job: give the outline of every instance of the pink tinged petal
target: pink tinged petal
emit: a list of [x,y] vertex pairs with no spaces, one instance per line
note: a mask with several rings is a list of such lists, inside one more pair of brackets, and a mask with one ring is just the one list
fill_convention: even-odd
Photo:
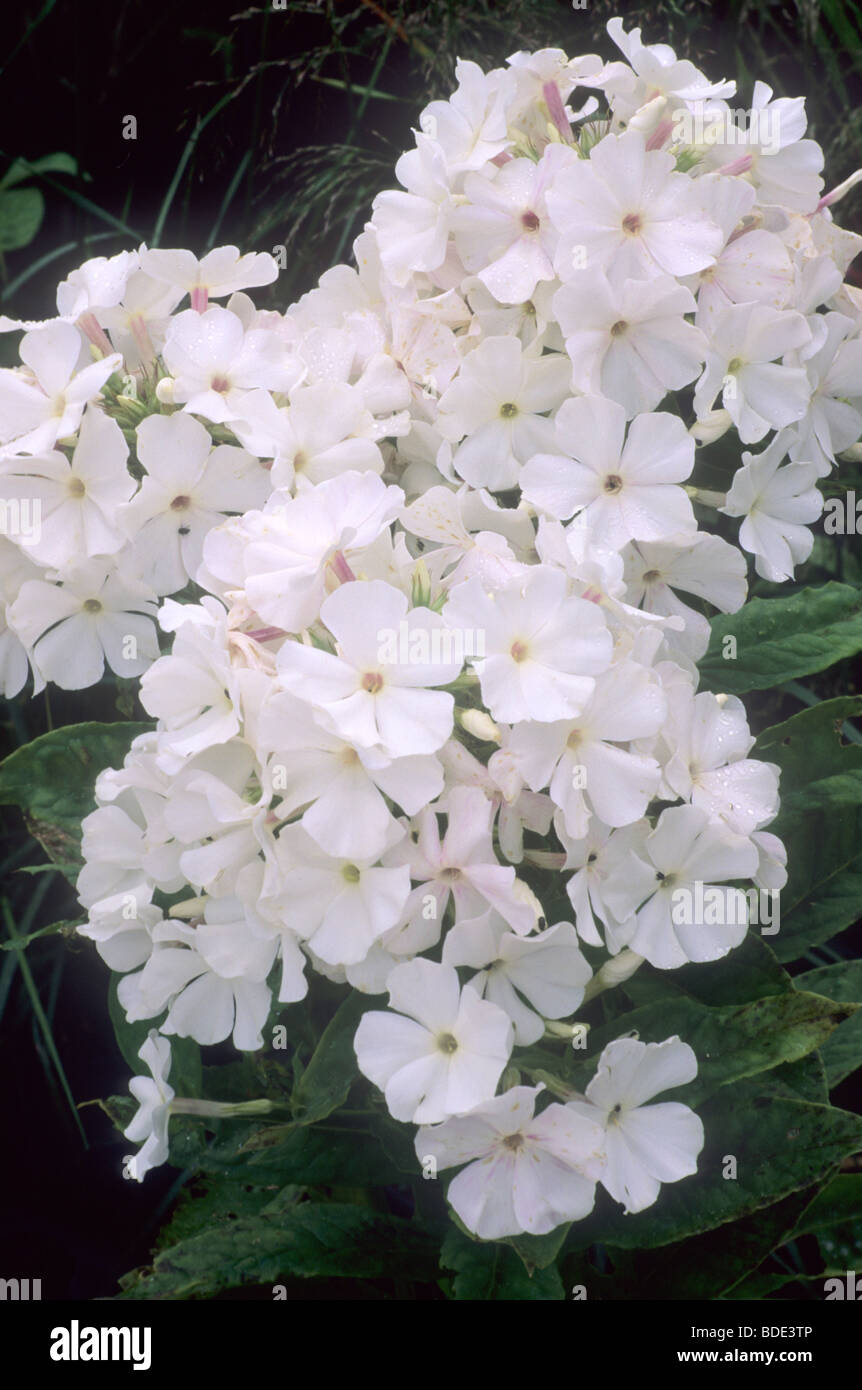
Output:
[[436,1126],[420,1128],[415,1137],[415,1150],[420,1163],[426,1155],[434,1157],[439,1168],[455,1167],[475,1159],[490,1156],[494,1151],[499,1141],[499,1130],[486,1116],[485,1111],[452,1118]]
[[530,1146],[517,1153],[513,1194],[515,1214],[523,1229],[535,1235],[546,1234],[565,1223],[582,1219],[593,1209],[595,1198],[595,1182],[576,1172],[554,1155]]
[[483,1240],[494,1240],[521,1233],[525,1228],[520,1225],[514,1209],[514,1188],[516,1161],[514,1154],[500,1147],[495,1153],[470,1165],[450,1183],[447,1194],[449,1202],[466,1227]]

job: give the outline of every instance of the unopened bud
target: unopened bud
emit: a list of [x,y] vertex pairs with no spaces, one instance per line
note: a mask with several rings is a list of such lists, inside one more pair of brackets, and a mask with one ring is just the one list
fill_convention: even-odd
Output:
[[726,409],[717,409],[708,412],[705,416],[695,421],[688,431],[698,443],[707,444],[714,442],[721,438],[732,425],[732,417]]
[[466,731],[481,741],[493,742],[499,744],[501,740],[500,729],[487,713],[473,708],[458,712],[458,718],[461,725]]

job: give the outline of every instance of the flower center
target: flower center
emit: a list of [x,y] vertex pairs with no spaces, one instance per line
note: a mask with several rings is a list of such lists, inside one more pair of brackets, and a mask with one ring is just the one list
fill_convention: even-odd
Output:
[[605,478],[603,486],[605,492],[612,495],[621,491],[623,487],[623,480],[618,474],[611,474]]
[[577,748],[581,741],[582,735],[580,729],[574,729],[569,735],[567,739],[567,748],[573,750]]
[[438,1035],[437,1042],[438,1049],[446,1055],[450,1055],[454,1053],[458,1050],[458,1043],[456,1038],[449,1032]]
[[342,870],[343,877],[347,883],[354,884],[358,883],[360,879],[360,870],[355,864],[345,864]]
[[89,613],[94,614],[102,611],[103,605],[98,599],[90,598],[85,601],[83,605],[83,611]]
[[368,693],[373,694],[378,694],[383,687],[384,681],[382,675],[378,672],[367,672],[362,676],[361,688]]
[[630,213],[623,218],[622,227],[626,234],[633,236],[639,235],[642,230],[642,220],[640,215],[636,213]]
[[440,879],[450,882],[460,879],[461,875],[461,870],[457,867],[447,867],[440,872]]
[[647,584],[651,584],[659,581],[661,577],[660,572],[654,568],[645,572],[642,577],[643,582]]
[[743,365],[742,359],[735,357],[728,363],[727,374],[734,375],[739,372],[739,371]]
[[534,232],[538,230],[540,226],[540,218],[532,211],[527,211],[522,216],[521,221],[525,230],[529,232]]
[[522,1148],[524,1143],[524,1136],[520,1133],[507,1135],[503,1141],[503,1146],[512,1151],[516,1151]]
[[628,325],[626,321],[621,320],[616,322],[611,326],[610,331],[611,336],[618,337],[622,335],[626,332]]
[[527,659],[528,653],[528,649],[527,644],[519,640],[517,640],[511,644],[510,654],[514,662],[521,663]]
[[177,511],[183,511],[188,509],[191,505],[191,498],[186,495],[177,495],[172,501],[170,505],[172,510]]
[[504,402],[500,408],[500,416],[508,419],[513,418],[518,415],[518,405],[512,402]]
[[222,375],[215,375],[211,380],[211,389],[220,394],[226,394],[230,389],[230,384],[227,378]]
[[83,497],[87,491],[84,483],[79,477],[74,477],[69,480],[68,489],[70,496],[77,498]]

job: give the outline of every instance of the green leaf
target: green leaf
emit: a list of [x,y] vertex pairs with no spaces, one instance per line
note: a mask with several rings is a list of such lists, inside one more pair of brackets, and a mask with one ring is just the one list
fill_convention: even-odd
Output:
[[[761,1077],[721,1091],[700,1111],[707,1139],[694,1176],[662,1187],[658,1202],[641,1213],[626,1215],[603,1194],[592,1216],[574,1226],[571,1233],[581,1249],[597,1242],[627,1249],[653,1248],[687,1238],[743,1218],[821,1180],[842,1158],[862,1147],[862,1118],[830,1106],[762,1094]],[[728,1155],[737,1158],[737,1178],[723,1177]]]
[[538,1270],[544,1270],[555,1261],[566,1240],[571,1223],[567,1223],[544,1235],[538,1236],[527,1233],[505,1239],[505,1243],[517,1252],[529,1275]]
[[20,249],[30,244],[38,233],[44,214],[44,200],[40,190],[27,188],[10,191],[0,190],[0,252]]
[[308,1065],[294,1091],[293,1098],[294,1117],[302,1124],[311,1124],[323,1119],[343,1104],[358,1073],[353,1041],[361,1016],[370,1007],[369,997],[352,990],[327,1026]]
[[81,821],[95,806],[93,787],[97,776],[105,767],[121,765],[133,739],[151,728],[150,724],[128,722],[109,724],[92,722],[64,727],[43,735],[14,751],[0,765],[0,804],[12,804],[21,808],[29,831],[42,845],[51,860],[59,863],[80,862]]
[[[737,694],[765,689],[800,676],[816,673],[862,650],[862,594],[852,586],[831,582],[818,589],[805,589],[786,598],[751,599],[736,614],[720,614],[712,620],[710,645],[699,667],[701,677],[700,688]],[[725,659],[722,654],[724,637],[731,635],[736,639],[736,658]]]
[[[693,1048],[698,1061],[697,1079],[674,1092],[673,1099],[695,1106],[721,1087],[796,1060],[819,1047],[845,1017],[848,1006],[805,992],[793,990],[780,995],[770,995],[742,1005],[711,1008],[691,998],[670,998],[624,1014],[625,1031],[635,1030],[642,1042],[658,1042],[677,1034]],[[590,1062],[580,1061],[575,1080],[585,1084],[594,1071],[595,1059],[605,1045],[620,1034],[620,1019],[591,1030],[589,1037]]]
[[739,946],[719,961],[687,965],[672,971],[661,971],[647,965],[643,966],[621,987],[636,1006],[657,1001],[672,995],[689,995],[708,1005],[737,1005],[772,995],[787,993],[793,989],[793,981],[762,937],[752,929]]
[[788,882],[780,895],[781,921],[779,934],[771,939],[773,949],[780,960],[792,960],[852,924],[862,912],[862,745],[842,741],[841,724],[861,712],[862,700],[852,696],[820,703],[767,730],[759,737],[754,752],[781,767],[781,811],[770,829],[786,842],[788,853]]
[[[642,1297],[648,1292],[651,1299],[677,1301],[714,1299],[724,1294],[749,1275],[776,1249],[789,1239],[795,1223],[810,1202],[812,1194],[810,1190],[792,1194],[776,1204],[736,1221],[688,1239],[645,1251],[609,1250],[613,1273],[610,1281],[603,1281],[601,1298],[623,1300]],[[594,1297],[588,1269],[580,1282],[587,1282],[588,1297]]]
[[156,1255],[151,1271],[141,1270],[126,1278],[120,1299],[178,1300],[209,1297],[223,1289],[281,1282],[285,1277],[394,1278],[433,1280],[437,1269],[437,1242],[412,1223],[349,1204],[304,1202],[285,1211],[261,1211],[258,1215],[238,1218],[185,1239]]
[[793,1238],[827,1229],[833,1226],[857,1220],[862,1216],[862,1174],[839,1174],[824,1188],[818,1193],[799,1219],[793,1232]]
[[[833,1088],[862,1065],[862,1009],[846,1019],[822,1045],[821,1054],[825,1066],[829,1088]],[[862,960],[849,960],[813,970],[796,978],[800,986],[842,1001],[862,1003]]]
[[378,1140],[361,1129],[327,1130],[304,1126],[274,1126],[258,1133],[239,1156],[245,1160],[243,1167],[252,1176],[261,1172],[277,1174],[279,1181],[307,1186],[378,1187],[405,1182],[404,1175],[386,1154]]
[[503,1243],[473,1241],[454,1227],[445,1238],[440,1255],[442,1268],[455,1271],[452,1288],[455,1301],[562,1301],[566,1296],[559,1273],[553,1266],[530,1275],[514,1249]]
[[159,1232],[156,1249],[161,1251],[213,1229],[226,1226],[241,1218],[256,1217],[273,1199],[273,1187],[244,1174],[240,1176],[205,1176],[195,1179],[182,1191],[169,1221]]
[[24,181],[34,175],[56,172],[76,176],[78,172],[77,161],[68,153],[58,152],[43,156],[33,161],[28,161],[22,158],[15,159],[0,182],[0,190],[5,190]]

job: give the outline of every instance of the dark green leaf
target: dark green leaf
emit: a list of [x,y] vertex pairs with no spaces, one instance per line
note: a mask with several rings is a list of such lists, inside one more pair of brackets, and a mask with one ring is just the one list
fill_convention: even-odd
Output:
[[[862,593],[849,585],[831,582],[818,589],[805,589],[786,598],[751,599],[736,614],[720,614],[712,620],[709,648],[699,666],[702,689],[738,694],[768,688],[794,678],[820,671],[842,659],[862,650]],[[725,636],[736,638],[736,658],[722,657]]]
[[222,1290],[249,1284],[277,1284],[283,1277],[398,1278],[429,1280],[437,1276],[437,1242],[411,1223],[366,1208],[337,1203],[324,1204],[307,1202],[280,1212],[264,1212],[215,1226],[158,1253],[151,1268],[127,1277],[121,1299],[178,1300],[209,1297]]
[[453,1282],[453,1298],[458,1301],[562,1301],[566,1296],[559,1273],[554,1267],[538,1270],[531,1276],[514,1250],[506,1244],[474,1241],[453,1227],[446,1238],[439,1257],[442,1268],[455,1271]]

